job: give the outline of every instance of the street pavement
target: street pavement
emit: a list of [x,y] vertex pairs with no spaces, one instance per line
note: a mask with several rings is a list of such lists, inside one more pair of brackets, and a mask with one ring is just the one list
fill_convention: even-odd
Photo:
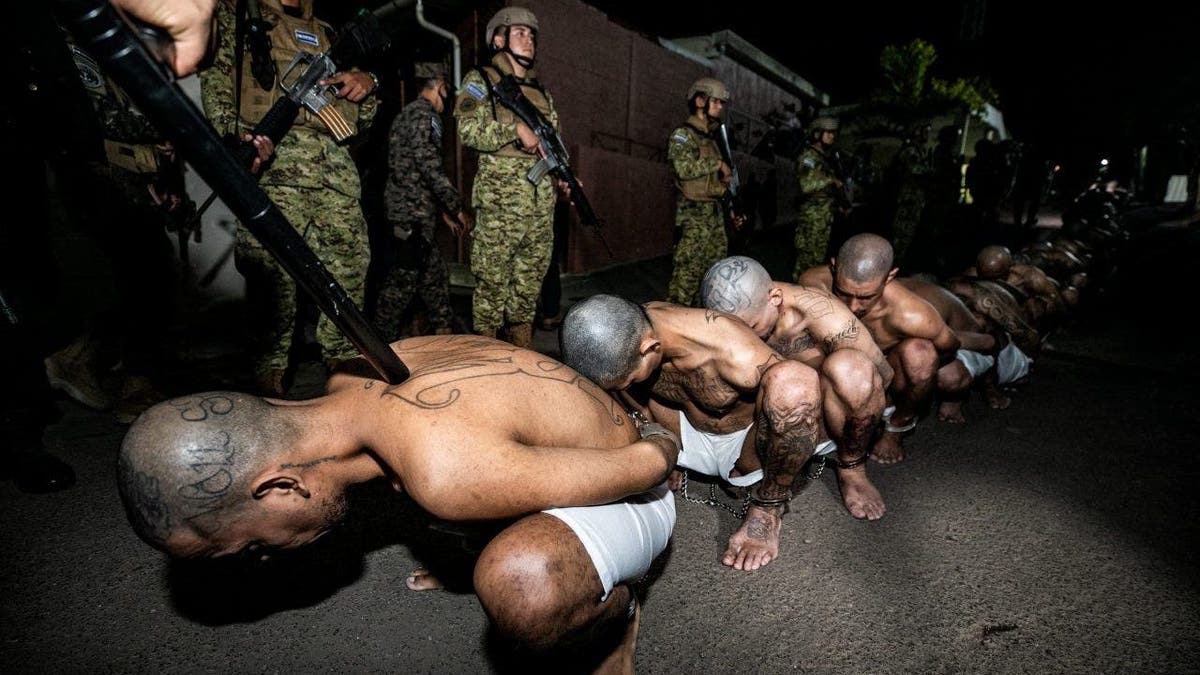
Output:
[[[1197,292],[1195,225],[1152,228],[1129,244],[1103,292],[1095,291],[1058,334],[1006,411],[990,410],[977,396],[966,405],[967,424],[952,426],[927,416],[905,441],[909,459],[895,466],[868,466],[888,505],[879,522],[857,522],[842,507],[833,471],[814,479],[790,506],[778,560],[753,574],[723,568],[718,559],[738,522],[726,508],[678,499],[678,522],[670,547],[641,586],[643,609],[636,664],[641,673],[1200,673],[1200,587],[1194,554],[1198,541],[1200,359],[1188,333],[1178,327]],[[139,540],[127,524],[115,487],[115,455],[125,428],[110,417],[62,400],[63,418],[46,432],[47,448],[76,467],[79,484],[63,493],[30,496],[0,482],[0,545],[4,558],[0,588],[0,667],[7,673],[407,672],[480,673],[527,669],[504,659],[468,586],[472,544],[380,485],[353,492],[351,515],[340,533],[260,573],[172,563]],[[618,293],[639,301],[663,295],[670,260],[660,259],[563,279],[567,303],[597,292]],[[187,383],[199,388],[216,379],[234,357],[202,342],[221,333],[190,330],[191,355],[204,372]],[[441,561],[450,588],[443,591],[412,593],[402,583],[411,568]],[[774,272],[787,273],[787,237],[768,236],[750,250]],[[736,506],[736,497],[693,478],[690,495]],[[557,354],[555,334],[538,331],[538,350]],[[320,386],[311,366],[298,377],[298,392]]]

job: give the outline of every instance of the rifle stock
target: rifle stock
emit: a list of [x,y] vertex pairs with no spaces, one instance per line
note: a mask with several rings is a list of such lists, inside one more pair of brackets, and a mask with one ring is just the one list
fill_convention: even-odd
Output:
[[56,0],[55,10],[63,26],[71,30],[78,43],[98,60],[157,128],[162,130],[207,183],[211,184],[248,230],[270,251],[299,286],[309,293],[328,317],[354,343],[383,380],[395,385],[407,379],[409,370],[365,318],[357,306],[244,167],[227,148],[203,114],[178,87],[164,65],[156,60],[107,0]]

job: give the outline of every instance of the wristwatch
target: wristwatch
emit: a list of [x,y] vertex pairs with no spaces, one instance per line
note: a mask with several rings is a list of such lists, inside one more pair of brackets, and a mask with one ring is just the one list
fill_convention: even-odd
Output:
[[378,91],[380,87],[380,82],[376,74],[372,72],[368,71],[367,72],[373,83],[373,87],[370,93],[374,93]]

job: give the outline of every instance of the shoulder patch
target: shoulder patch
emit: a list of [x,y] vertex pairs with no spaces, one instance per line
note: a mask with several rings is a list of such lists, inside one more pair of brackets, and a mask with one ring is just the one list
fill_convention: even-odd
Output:
[[676,143],[687,143],[689,140],[688,135],[681,131],[676,131],[672,137],[672,141]]
[[464,95],[459,100],[458,107],[458,111],[464,113],[471,113],[478,107],[479,101],[469,96]]
[[473,82],[466,84],[465,92],[475,99],[478,100],[482,100],[486,94],[486,92],[480,84]]
[[305,44],[315,47],[320,47],[321,42],[319,36],[314,33],[297,29],[294,29],[294,38],[299,42]]
[[811,157],[805,157],[801,160],[801,164],[806,168],[810,169],[814,169],[816,166],[815,160]]
[[79,75],[85,87],[89,89],[104,89],[104,79],[100,68],[91,56],[73,44],[70,47],[75,64],[79,72]]

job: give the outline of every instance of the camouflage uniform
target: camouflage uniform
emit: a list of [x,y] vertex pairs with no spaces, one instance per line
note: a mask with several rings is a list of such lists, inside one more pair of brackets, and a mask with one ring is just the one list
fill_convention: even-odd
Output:
[[[473,299],[473,324],[475,332],[486,333],[497,330],[505,324],[532,324],[543,279],[549,264],[553,243],[553,213],[557,192],[548,174],[536,185],[531,185],[525,176],[536,160],[535,156],[524,153],[519,147],[515,116],[504,106],[492,100],[490,87],[480,70],[493,82],[512,71],[506,55],[498,52],[487,66],[471,72],[464,77],[454,111],[461,142],[479,152],[479,167],[474,179],[472,204],[477,212],[471,251],[471,267],[477,281]],[[551,96],[542,89],[533,70],[529,70],[523,80],[518,78],[522,91],[556,129],[558,121]]]
[[717,145],[707,130],[696,127],[690,118],[687,123],[673,130],[668,145],[668,158],[677,191],[675,225],[683,230],[674,251],[672,277],[669,283],[667,300],[676,304],[696,306],[698,299],[700,281],[711,265],[727,255],[728,243],[725,229],[724,214],[719,200],[727,189],[720,179],[718,172],[722,159]]
[[[192,211],[183,188],[182,164],[161,149],[165,140],[136,107],[126,93],[104,74],[95,60],[72,42],[69,48],[101,129],[105,160],[86,163],[70,188],[79,207],[78,219],[97,240],[110,261],[117,294],[116,314],[114,320],[121,358],[127,371],[149,373],[162,349],[164,331],[172,318],[178,281],[174,251],[166,232],[175,229]],[[176,196],[182,201],[172,213],[152,196],[151,189],[163,196]]]
[[794,242],[797,253],[794,275],[795,280],[807,269],[827,262],[826,251],[835,216],[837,181],[836,173],[825,153],[814,145],[810,145],[800,155],[797,162],[797,170],[802,201],[798,211],[798,224]]
[[[338,144],[317,118],[302,110],[293,128],[276,147],[273,160],[258,182],[349,296],[361,305],[369,256],[366,223],[360,204],[360,177],[347,147]],[[254,356],[257,373],[286,369],[296,311],[296,286],[271,253],[245,228],[239,228],[235,253],[237,268],[246,279],[246,298],[255,338],[262,341]],[[240,111],[235,106],[235,1],[220,0],[217,11],[219,43],[212,66],[201,73],[202,96],[205,112],[220,134],[247,134],[280,94],[277,86],[269,92],[259,89],[250,72],[251,58],[247,52],[242,60]],[[282,73],[298,49],[316,53],[330,48],[330,27],[312,16],[311,0],[303,0],[299,17],[287,13],[277,0],[258,0],[264,17],[276,26],[270,33],[277,73]],[[357,349],[324,314],[319,320],[316,333],[327,361],[356,357]],[[340,98],[335,105],[352,126],[356,120],[361,131],[373,117],[378,103],[372,95],[357,105]]]
[[426,98],[418,98],[402,109],[392,123],[389,138],[389,171],[384,193],[386,215],[396,235],[404,234],[404,238],[393,237],[392,262],[380,290],[375,320],[385,338],[391,340],[398,338],[401,317],[416,293],[424,301],[432,329],[447,331],[452,322],[446,266],[433,237],[442,212],[457,214],[462,208],[460,195],[444,173],[441,154],[442,120]]

